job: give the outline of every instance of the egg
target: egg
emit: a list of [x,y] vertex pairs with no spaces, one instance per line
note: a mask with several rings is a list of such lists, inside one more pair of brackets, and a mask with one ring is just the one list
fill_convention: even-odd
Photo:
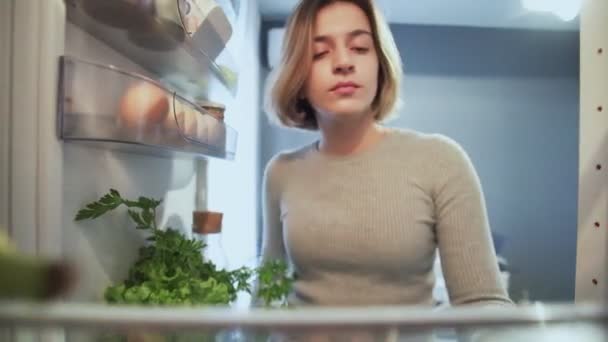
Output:
[[131,128],[154,125],[161,123],[165,120],[169,111],[169,100],[165,91],[159,87],[151,83],[142,81],[130,86],[125,92],[120,103],[120,118],[122,123]]
[[194,108],[187,107],[184,112],[182,124],[181,126],[184,133],[190,138],[197,139],[197,134],[198,118],[199,114]]
[[224,124],[224,107],[221,105],[206,103],[200,104],[205,110],[206,114],[202,115],[202,120],[204,121],[203,130],[199,130],[199,135],[203,136],[205,141],[209,144],[222,149],[225,147],[226,133],[226,128]]
[[207,123],[207,127],[206,138],[209,142],[209,143],[218,148],[222,149],[225,147],[226,133],[226,128],[223,122],[218,120],[211,115],[207,115],[205,118]]
[[165,121],[165,125],[170,129],[175,130],[176,134],[180,132],[190,138],[197,139],[197,127],[198,123],[197,120],[198,112],[189,106],[178,99],[176,99],[175,108],[174,113],[172,109],[172,111]]

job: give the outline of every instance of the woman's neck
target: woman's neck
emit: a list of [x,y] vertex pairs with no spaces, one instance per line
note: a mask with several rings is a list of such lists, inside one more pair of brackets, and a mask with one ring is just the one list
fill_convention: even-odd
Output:
[[376,124],[374,118],[351,122],[347,122],[347,120],[337,123],[320,123],[321,140],[319,146],[320,152],[332,155],[349,155],[364,151],[372,146],[384,137],[384,131],[380,126]]

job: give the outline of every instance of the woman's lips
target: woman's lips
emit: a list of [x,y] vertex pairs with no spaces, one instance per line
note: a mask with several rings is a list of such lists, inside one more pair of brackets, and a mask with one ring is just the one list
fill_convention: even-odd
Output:
[[340,95],[350,95],[354,93],[358,88],[358,87],[350,85],[351,86],[341,86],[336,88],[331,92],[333,92]]
[[360,86],[357,84],[353,82],[349,81],[345,82],[340,82],[335,85],[331,88],[331,92],[333,92],[340,95],[349,95],[355,92]]

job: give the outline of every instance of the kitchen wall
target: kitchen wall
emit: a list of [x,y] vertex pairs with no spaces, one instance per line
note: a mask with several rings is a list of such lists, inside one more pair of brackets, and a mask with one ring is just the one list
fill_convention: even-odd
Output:
[[[392,29],[403,59],[405,74],[402,96],[404,104],[399,117],[387,125],[445,134],[459,142],[469,154],[479,173],[487,203],[492,231],[504,237],[504,242],[499,251],[512,266],[511,295],[517,301],[526,291],[532,300],[551,301],[572,301],[574,296],[576,245],[578,163],[578,43],[578,32],[511,30],[403,25],[393,25]],[[315,139],[315,134],[271,126],[264,120],[260,126],[261,138],[260,172],[270,157],[282,149],[296,147]],[[268,28],[283,25],[277,22],[266,22],[262,31],[262,49],[266,48],[265,33]],[[268,72],[265,68],[262,73],[264,79]]]

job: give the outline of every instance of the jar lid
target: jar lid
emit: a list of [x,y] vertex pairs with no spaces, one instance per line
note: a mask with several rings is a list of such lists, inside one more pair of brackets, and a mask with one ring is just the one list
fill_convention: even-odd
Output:
[[203,211],[193,211],[193,221],[192,232],[199,234],[213,234],[220,233],[222,229],[222,225],[223,213],[219,212]]

